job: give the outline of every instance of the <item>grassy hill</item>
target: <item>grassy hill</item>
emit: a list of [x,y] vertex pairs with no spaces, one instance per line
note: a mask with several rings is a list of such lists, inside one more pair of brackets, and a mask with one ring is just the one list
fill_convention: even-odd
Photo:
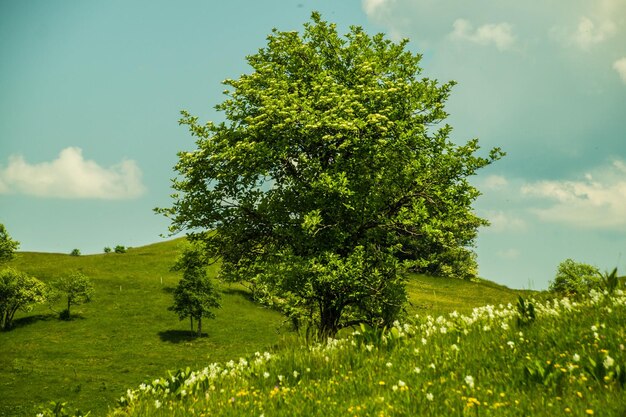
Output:
[[[208,337],[196,340],[189,337],[187,321],[180,322],[167,308],[172,302],[171,292],[180,276],[168,271],[179,251],[181,240],[175,240],[128,250],[124,255],[115,253],[84,256],[70,256],[66,254],[22,253],[10,265],[45,281],[51,281],[73,270],[80,270],[93,280],[96,292],[93,301],[71,309],[78,317],[70,322],[62,321],[46,306],[37,306],[31,313],[17,315],[15,329],[0,334],[0,416],[34,415],[36,405],[54,401],[65,401],[83,410],[92,410],[92,415],[104,415],[129,388],[164,375],[167,371],[181,368],[202,369],[210,363],[251,356],[256,351],[272,350],[278,345],[289,345],[294,337],[283,324],[283,318],[277,313],[251,302],[245,289],[235,285],[222,285],[222,307],[215,320],[207,321],[203,328]],[[412,276],[409,285],[410,300],[409,313],[436,315],[453,311],[466,312],[479,305],[505,303],[516,300],[518,292],[489,282],[471,282],[419,276]]]

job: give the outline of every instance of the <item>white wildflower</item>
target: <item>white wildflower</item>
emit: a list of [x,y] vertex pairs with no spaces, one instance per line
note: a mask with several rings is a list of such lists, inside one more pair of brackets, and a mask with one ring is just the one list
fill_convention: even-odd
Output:
[[473,389],[474,387],[474,379],[471,375],[467,375],[464,380],[466,384],[467,384],[470,389]]

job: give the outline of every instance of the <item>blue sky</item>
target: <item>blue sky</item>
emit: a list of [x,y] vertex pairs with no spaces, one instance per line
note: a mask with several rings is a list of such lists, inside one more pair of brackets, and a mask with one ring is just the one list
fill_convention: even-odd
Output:
[[345,32],[350,25],[360,25],[370,33],[384,32],[392,39],[410,38],[409,49],[423,54],[424,76],[458,82],[448,103],[453,140],[460,143],[477,136],[485,149],[500,145],[508,155],[472,179],[483,194],[474,207],[493,224],[481,230],[477,250],[481,276],[515,288],[546,288],[560,261],[570,258],[606,269],[616,266],[626,269],[626,0],[548,0],[540,3],[503,0],[357,0],[157,1],[30,1],[4,0],[0,6],[0,220],[24,250],[68,253],[76,247],[84,253],[99,253],[106,246],[138,246],[158,241],[167,230],[167,220],[152,213],[152,207],[169,205],[170,184],[177,151],[193,149],[194,143],[184,127],[178,126],[179,111],[185,109],[205,120],[222,119],[212,108],[223,100],[221,81],[248,72],[244,57],[263,47],[271,29],[300,30],[315,9]]

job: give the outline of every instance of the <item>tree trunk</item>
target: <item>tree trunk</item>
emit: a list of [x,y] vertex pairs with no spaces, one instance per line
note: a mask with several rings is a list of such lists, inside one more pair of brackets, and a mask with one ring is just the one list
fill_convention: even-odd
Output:
[[319,331],[319,335],[321,338],[334,337],[339,329],[338,329],[343,307],[337,307],[330,305],[331,303],[326,304],[320,303],[320,322],[318,327]]
[[67,317],[69,321],[70,315],[70,311],[71,301],[69,296],[68,295],[67,310]]
[[200,337],[201,337],[202,333],[202,316],[198,317],[198,332],[197,336]]

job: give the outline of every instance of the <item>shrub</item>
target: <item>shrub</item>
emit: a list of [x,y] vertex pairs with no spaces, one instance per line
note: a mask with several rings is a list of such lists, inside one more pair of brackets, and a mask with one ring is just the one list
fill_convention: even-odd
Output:
[[571,259],[567,259],[559,265],[555,279],[550,283],[549,290],[566,296],[577,295],[586,293],[593,288],[597,289],[601,286],[602,280],[600,272],[595,266],[577,262]]
[[104,253],[109,253],[111,252],[111,248],[109,247],[104,247]]
[[116,245],[114,249],[115,253],[126,253],[127,249],[125,246],[121,245]]
[[81,254],[80,250],[78,249],[73,249],[70,254],[72,256],[80,256]]

